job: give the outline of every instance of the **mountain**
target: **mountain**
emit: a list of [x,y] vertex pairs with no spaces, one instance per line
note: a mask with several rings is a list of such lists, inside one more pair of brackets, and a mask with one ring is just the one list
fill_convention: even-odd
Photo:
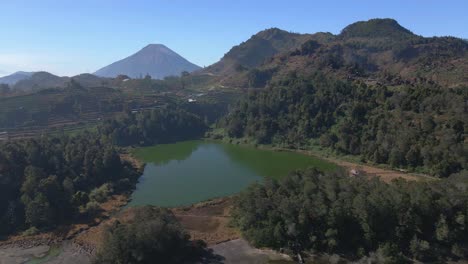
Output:
[[190,62],[181,56],[165,46],[161,44],[150,44],[131,56],[111,64],[95,72],[95,75],[103,77],[115,77],[121,74],[126,75],[132,78],[136,78],[144,76],[148,74],[155,79],[162,79],[169,76],[179,76],[183,71],[192,72],[201,68],[200,67]]
[[27,72],[19,71],[7,76],[5,76],[0,78],[0,83],[8,84],[9,85],[13,85],[17,83],[18,81],[26,79],[31,77],[34,73],[35,72]]
[[351,24],[346,27],[341,31],[340,36],[344,38],[356,37],[367,38],[377,38],[381,37],[388,38],[388,37],[400,39],[417,36],[407,29],[403,27],[395,20],[386,18],[387,19],[371,19],[367,21],[361,21]]
[[252,68],[259,66],[267,59],[277,54],[299,47],[306,41],[311,38],[311,35],[305,34],[292,33],[276,28],[272,28],[259,32],[246,41],[234,47],[227,53],[223,57],[220,61],[212,65],[201,71],[201,73],[213,75],[227,75],[243,70],[241,69]]
[[32,74],[29,78],[18,81],[13,87],[14,90],[27,91],[32,90],[36,90],[48,88],[64,87],[69,80],[69,77],[60,77],[47,72],[37,72]]
[[[236,71],[232,71],[225,75],[221,70],[221,76],[214,78],[218,85],[243,88],[250,87],[265,87],[268,83],[279,81],[285,77],[293,75],[303,77],[319,72],[341,79],[358,80],[368,83],[379,83],[392,86],[397,86],[403,84],[434,83],[444,87],[468,86],[468,43],[462,39],[451,37],[424,37],[416,35],[392,19],[372,19],[354,23],[344,28],[340,34],[320,33],[304,36],[305,41],[290,50],[279,52],[268,58],[255,68],[247,68],[238,67]],[[283,34],[282,43],[299,43],[295,35]],[[226,62],[230,56],[226,55],[221,61],[205,69],[206,71]],[[263,45],[266,50],[270,50],[271,45],[265,42]],[[250,40],[240,45],[246,45]],[[262,48],[256,47],[257,51]]]

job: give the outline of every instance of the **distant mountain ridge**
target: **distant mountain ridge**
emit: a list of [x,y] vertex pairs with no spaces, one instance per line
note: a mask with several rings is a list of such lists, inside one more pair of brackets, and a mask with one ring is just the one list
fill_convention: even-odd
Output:
[[64,87],[67,82],[69,81],[69,77],[60,77],[44,71],[40,71],[33,74],[28,78],[18,81],[13,87],[14,90],[26,91],[31,90],[37,90],[41,89],[48,88]]
[[[390,85],[398,85],[404,83],[435,83],[445,87],[454,87],[468,85],[468,47],[466,40],[452,37],[422,37],[401,26],[395,19],[372,19],[367,21],[361,21],[348,25],[337,36],[330,33],[297,34],[275,29],[260,32],[245,42],[233,48],[218,62],[202,70],[202,72],[213,76],[210,81],[210,85],[225,87],[236,87],[240,88],[255,87],[265,87],[268,83],[278,81],[287,76],[309,76],[317,72],[333,76],[339,79],[360,80],[369,83],[382,83]],[[246,54],[263,54],[260,59],[249,65],[243,57]],[[282,48],[269,53],[261,50],[271,50],[271,46],[282,44]]]
[[48,72],[42,71],[37,72],[18,72],[14,74],[0,78],[0,83],[5,83],[9,84],[12,91],[25,92],[36,91],[44,89],[53,88],[64,88],[68,86],[72,79],[81,86],[86,87],[96,87],[101,86],[105,83],[109,83],[110,79],[101,77],[86,73],[77,75],[72,77],[63,76],[63,77],[52,74]]
[[298,47],[310,38],[311,35],[305,34],[292,33],[278,28],[271,28],[259,32],[251,37],[251,38],[232,48],[226,53],[220,61],[202,70],[201,73],[205,73],[217,75],[227,75],[240,70],[243,68],[251,68],[259,66],[267,59],[275,55]]
[[162,44],[150,44],[134,54],[130,56],[100,69],[94,73],[97,76],[113,78],[121,74],[126,75],[132,78],[144,77],[148,73],[153,79],[162,79],[169,76],[179,76],[183,71],[192,72],[198,70],[200,67],[190,62],[178,54]]
[[5,76],[0,78],[0,83],[7,84],[11,86],[12,85],[16,84],[17,82],[31,77],[35,72],[29,72],[19,71],[9,75]]

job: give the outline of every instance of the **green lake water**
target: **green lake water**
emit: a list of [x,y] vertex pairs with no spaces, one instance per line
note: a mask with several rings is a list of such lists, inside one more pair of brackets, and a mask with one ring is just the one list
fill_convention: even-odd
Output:
[[139,159],[146,162],[144,172],[139,181],[128,206],[153,205],[166,207],[188,205],[208,199],[230,195],[240,192],[255,181],[261,182],[265,177],[278,178],[283,177],[293,170],[314,167],[323,170],[331,170],[335,168],[334,164],[313,157],[291,152],[280,152],[258,149],[250,147],[206,141],[186,141],[173,144],[167,144],[141,148],[137,149],[133,154]]

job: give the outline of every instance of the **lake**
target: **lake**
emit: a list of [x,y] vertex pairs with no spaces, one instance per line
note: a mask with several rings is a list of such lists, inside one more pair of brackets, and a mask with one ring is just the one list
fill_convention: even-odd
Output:
[[166,144],[149,147],[139,148],[133,153],[135,157],[146,163],[143,175],[141,176],[128,206],[153,205],[167,207],[188,205],[208,199],[230,195],[240,192],[254,182],[260,182],[267,177],[279,179],[295,169],[302,169],[313,166],[321,170],[331,170],[337,167],[333,164],[317,158],[292,152],[281,152],[258,149],[251,147],[207,141],[186,141],[173,144]]

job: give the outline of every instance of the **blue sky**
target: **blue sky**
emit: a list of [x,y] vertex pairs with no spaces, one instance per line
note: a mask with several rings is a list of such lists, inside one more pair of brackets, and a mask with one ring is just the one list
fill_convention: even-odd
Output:
[[436,36],[451,35],[468,39],[468,0],[395,0],[391,1],[363,0],[346,1],[328,0],[324,1],[302,0],[277,1],[273,0],[238,0],[234,1],[222,0],[132,0],[28,0],[1,0],[0,7],[0,76],[20,70],[32,71],[43,70],[60,75],[73,75],[85,72],[93,72],[101,67],[132,54],[150,43],[162,43],[198,65],[207,66],[219,60],[231,47],[244,41],[257,32],[266,28],[277,27],[290,31],[305,33],[324,31],[339,33],[341,29],[352,22],[379,17],[388,17],[397,19],[400,24],[418,34],[425,36]]

